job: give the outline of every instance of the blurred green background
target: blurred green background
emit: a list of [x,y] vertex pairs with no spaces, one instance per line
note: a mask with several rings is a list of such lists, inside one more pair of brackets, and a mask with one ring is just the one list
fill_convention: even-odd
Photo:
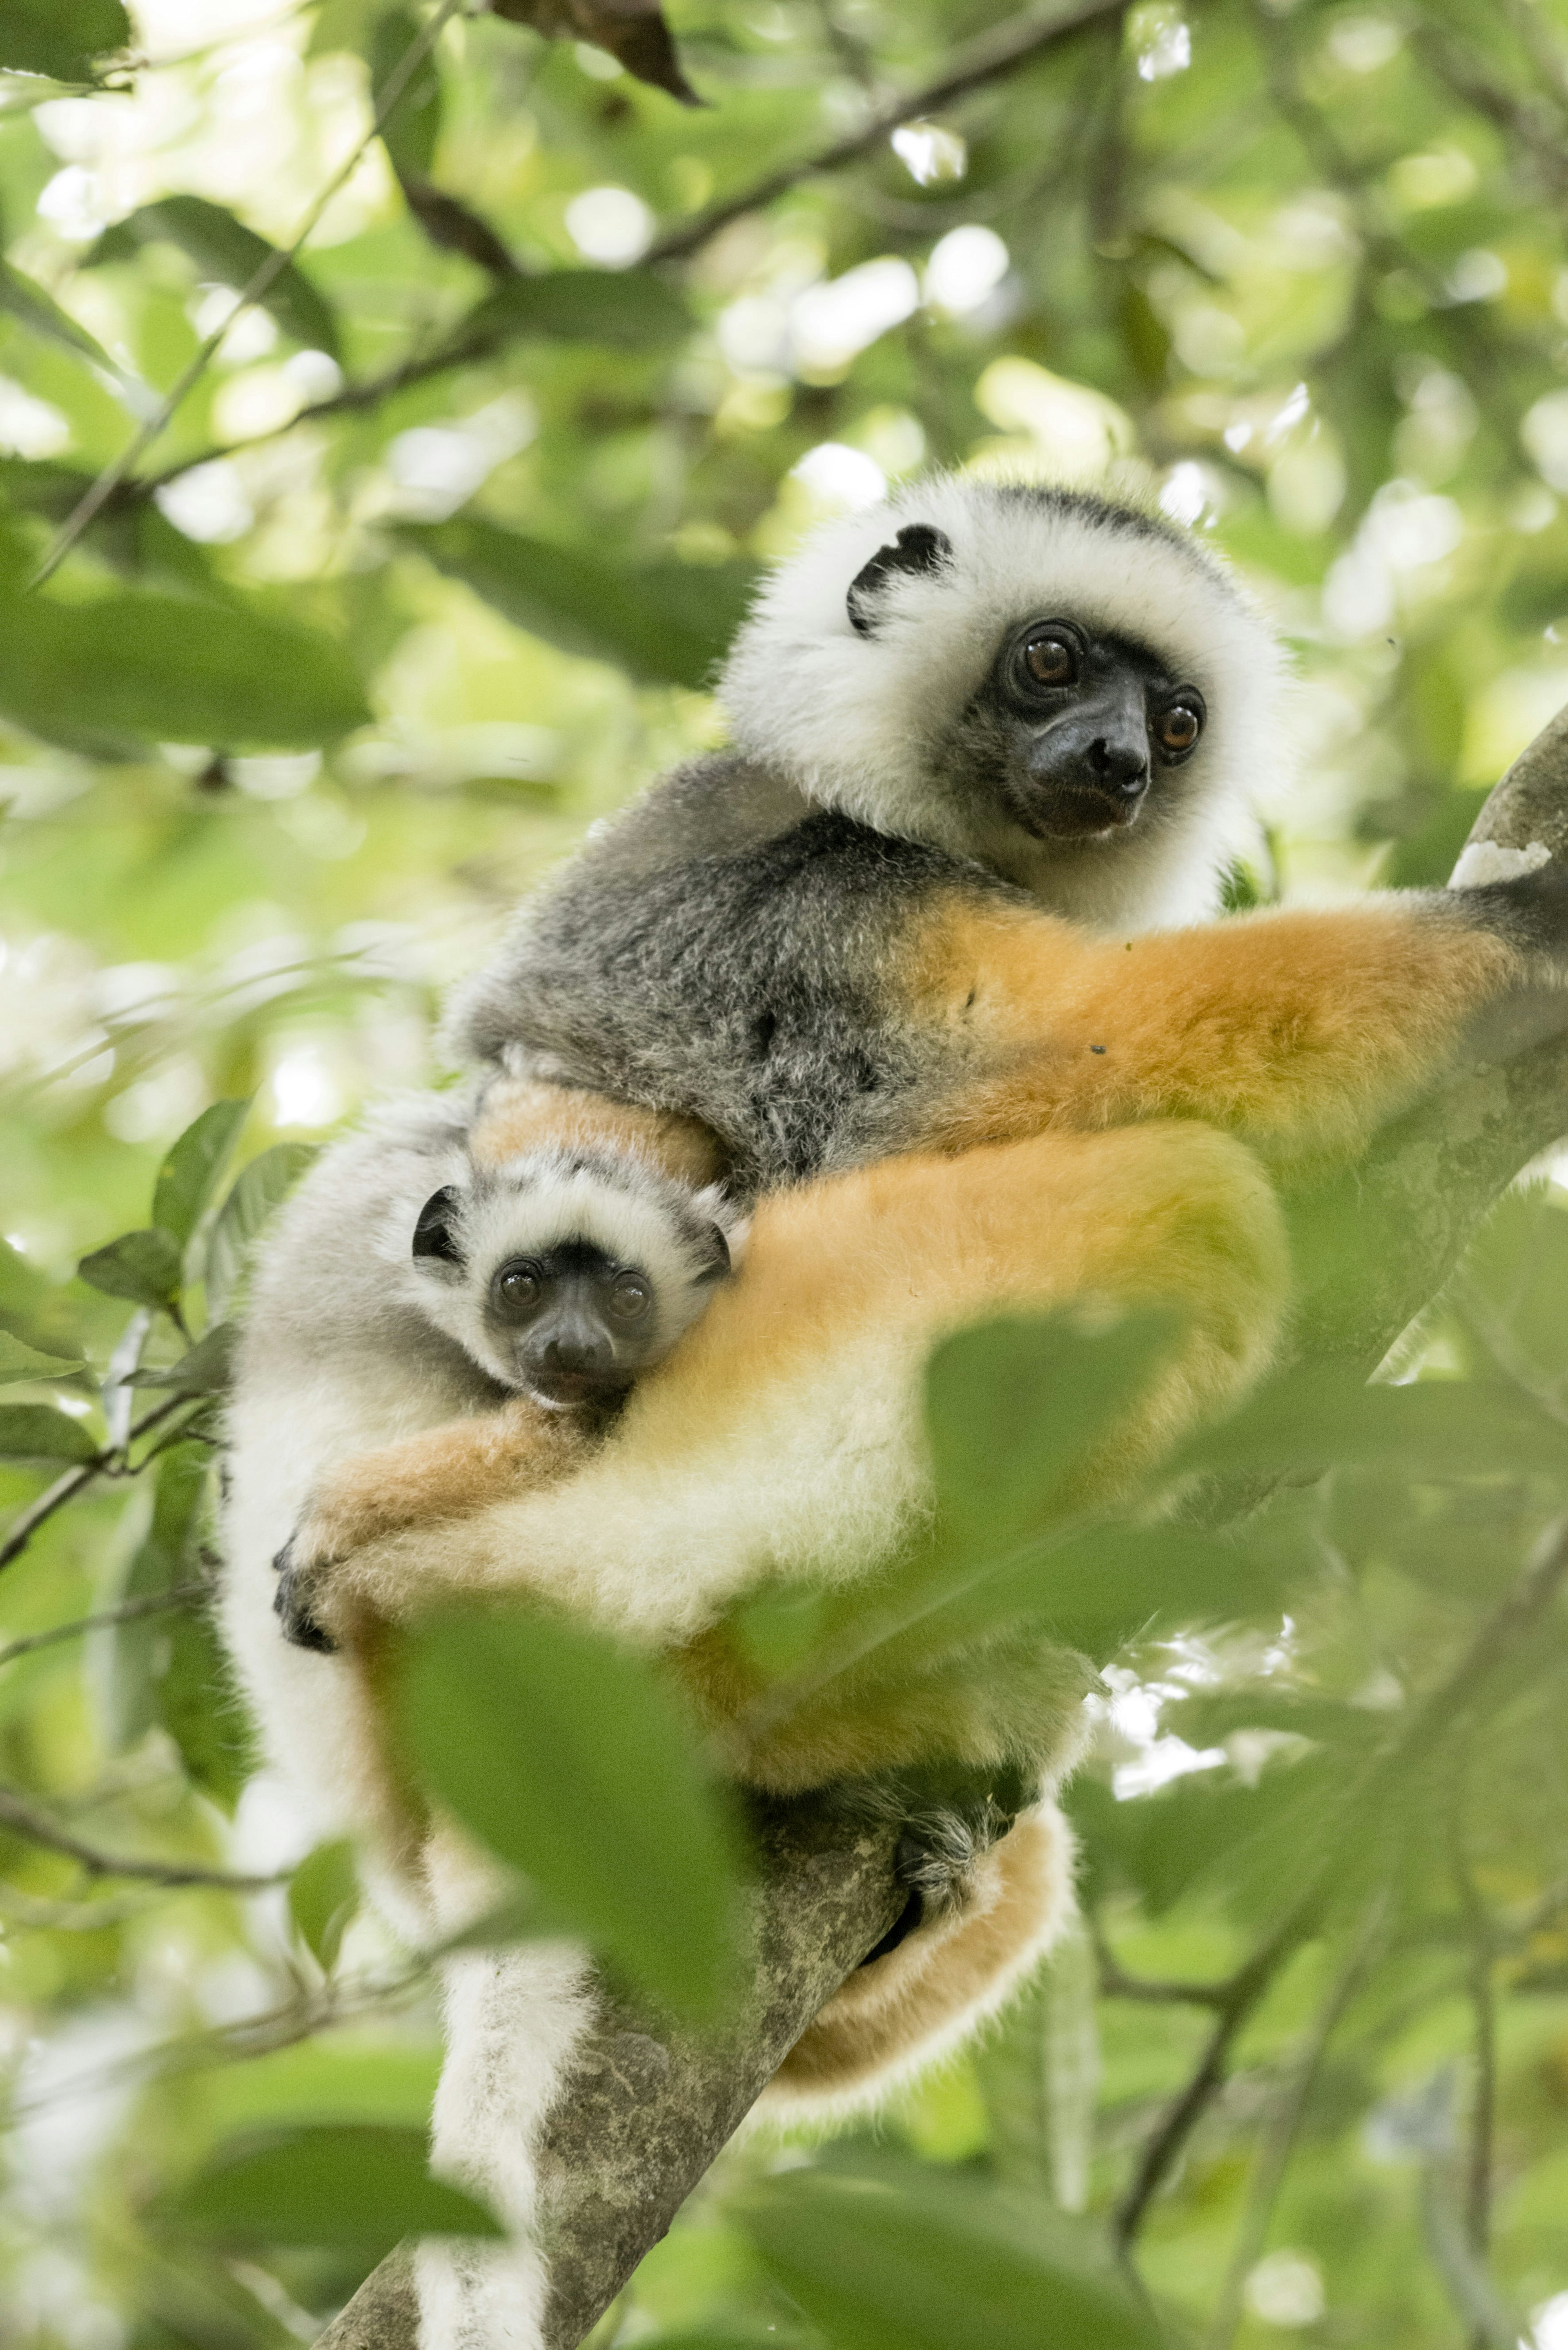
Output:
[[[79,1256],[144,1221],[164,1153],[209,1104],[254,1097],[235,1163],[323,1137],[373,1093],[432,1079],[434,1010],[535,879],[665,764],[722,736],[705,682],[756,569],[815,521],[931,464],[1137,484],[1234,557],[1296,650],[1292,738],[1256,785],[1258,842],[1237,897],[1324,904],[1381,884],[1442,881],[1490,782],[1568,694],[1568,5],[1555,0],[1393,0],[1385,7],[1143,0],[949,98],[939,88],[1002,20],[967,0],[672,0],[668,20],[699,109],[626,71],[591,6],[453,16],[378,140],[369,100],[430,18],[376,0],[46,0],[1,11],[0,298],[0,1329],[88,1373],[30,1380],[5,1357],[16,1409],[49,1406],[100,1445],[100,1377],[138,1300],[76,1279]],[[1151,2207],[1139,2257],[1175,2343],[1568,2345],[1568,1688],[1560,1628],[1515,1659],[1402,1799],[1397,1856],[1344,1918],[1292,1943],[1230,2050],[1231,2071]],[[88,2350],[306,2341],[376,2255],[376,2225],[343,2217],[337,2243],[197,2243],[156,2211],[235,2132],[369,2123],[421,2130],[438,2063],[431,1986],[362,1910],[337,1854],[288,1895],[137,1886],[9,1833],[0,1849],[0,2053],[13,2123],[0,2207],[0,2344]],[[1267,1938],[1314,1789],[1450,1670],[1568,1486],[1536,1453],[1465,1479],[1427,1458],[1342,1471],[1270,1511],[1264,1537],[1306,1563],[1300,1606],[1127,1650],[1111,1666],[1081,1804],[1088,1899],[1122,1970],[1158,1982],[1219,1981]],[[1085,1928],[993,2039],[823,2158],[755,2138],[732,2149],[595,2341],[959,2342],[910,2262],[908,2308],[843,2295],[841,2174],[881,2163],[931,2253],[1111,2210],[1213,2026],[1202,2003],[1127,1995]],[[302,1856],[279,1791],[245,1774],[244,1735],[200,1615],[169,1608],[12,1655],[5,1642],[200,1579],[207,1456],[200,1397],[148,1476],[102,1476],[38,1530],[0,1584],[0,1777],[87,1847],[266,1875]],[[1568,1418],[1568,1224],[1552,1174],[1508,1210],[1402,1370],[1507,1388],[1551,1424]],[[35,597],[24,590],[80,497],[211,338],[220,338],[172,420]],[[56,1423],[5,1421],[0,1501],[21,1513],[73,1457]],[[342,182],[265,302],[227,319],[266,244],[289,247],[336,174]],[[1145,2338],[1046,2329],[976,2314],[976,2343]]]

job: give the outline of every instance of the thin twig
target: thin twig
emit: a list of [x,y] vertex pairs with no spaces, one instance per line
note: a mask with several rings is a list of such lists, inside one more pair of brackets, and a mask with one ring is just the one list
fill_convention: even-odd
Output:
[[117,1624],[187,1607],[209,1596],[209,1586],[202,1581],[174,1586],[169,1591],[128,1600],[104,1610],[11,1641],[0,1647],[0,1667],[27,1654]]
[[1388,1903],[1386,1888],[1378,1887],[1366,1906],[1358,1930],[1301,2048],[1254,2161],[1244,2210],[1209,2338],[1209,2350],[1230,2350],[1241,2315],[1245,2282],[1265,2246],[1269,2225],[1306,2106],[1327,2046],[1365,1977],[1381,1940]]
[[[126,1474],[125,1447],[106,1446],[88,1461],[67,1471],[13,1522],[0,1548],[0,1570],[22,1552],[36,1530],[88,1483],[99,1477]],[[155,1408],[130,1430],[127,1445],[192,1400],[188,1395],[177,1394]]]
[[382,88],[369,129],[319,192],[290,245],[270,251],[240,292],[235,307],[204,340],[161,401],[119,455],[99,475],[63,525],[29,583],[31,589],[40,587],[53,575],[89,525],[127,478],[143,453],[161,434],[192,389],[200,380],[236,318],[262,299],[285,269],[291,265],[333,199],[348,180],[401,99],[415,71],[461,4],[461,0],[441,0],[433,15],[412,41]]
[[[1490,1918],[1475,1880],[1464,1836],[1464,1789],[1457,1789],[1449,1822],[1452,1873],[1465,1922],[1468,1949],[1467,1981],[1473,2019],[1474,2077],[1465,2174],[1465,2217],[1467,2241],[1476,2263],[1484,2270],[1490,2244],[1497,2088],[1497,2028],[1494,1936]],[[1486,2350],[1486,2334],[1478,2326],[1472,2334],[1472,2350]]]
[[1125,1972],[1110,1946],[1098,1911],[1086,1907],[1086,1923],[1097,1966],[1099,1996],[1132,2002],[1165,2004],[1187,2004],[1221,2010],[1227,2005],[1235,1977],[1216,1982],[1190,1982],[1135,1977]]
[[[780,167],[691,222],[658,237],[643,257],[646,266],[690,257],[734,220],[763,207],[806,180],[832,172],[877,146],[896,129],[1021,68],[1089,26],[1122,16],[1129,0],[1082,0],[1065,15],[1044,22],[1032,12],[1008,21],[967,47],[945,72],[929,84],[891,101],[853,132],[793,163]],[[200,465],[245,451],[306,423],[376,408],[397,393],[460,367],[484,359],[524,329],[493,324],[476,330],[461,320],[447,341],[375,377],[306,406],[287,422],[243,442],[217,443],[130,486],[140,495]]]
[[0,1825],[40,1846],[73,1859],[92,1877],[116,1877],[175,1888],[196,1887],[245,1893],[265,1890],[286,1880],[287,1872],[259,1876],[235,1874],[191,1864],[165,1862],[107,1854],[78,1838],[54,1822],[15,1790],[0,1787]]

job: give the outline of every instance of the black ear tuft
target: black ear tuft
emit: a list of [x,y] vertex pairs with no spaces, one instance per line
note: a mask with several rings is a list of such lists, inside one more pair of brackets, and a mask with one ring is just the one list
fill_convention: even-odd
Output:
[[875,632],[874,605],[877,593],[890,574],[900,572],[919,573],[940,569],[953,557],[951,543],[940,530],[923,523],[902,526],[894,544],[881,547],[852,581],[846,598],[849,620],[857,632],[869,635]]
[[414,1259],[435,1258],[460,1264],[462,1261],[451,1227],[460,1202],[459,1188],[450,1185],[441,1189],[426,1201],[417,1218],[411,1246]]
[[698,1278],[703,1281],[718,1280],[728,1275],[732,1269],[732,1257],[726,1235],[720,1225],[715,1222],[709,1225],[704,1237],[709,1258],[702,1267]]

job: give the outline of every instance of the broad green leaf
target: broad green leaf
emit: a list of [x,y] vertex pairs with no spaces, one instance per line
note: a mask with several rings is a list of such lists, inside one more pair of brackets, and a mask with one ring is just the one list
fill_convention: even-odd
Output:
[[1439,1478],[1534,1469],[1568,1478],[1568,1430],[1512,1388],[1436,1378],[1400,1386],[1364,1384],[1352,1374],[1307,1368],[1273,1380],[1229,1421],[1195,1438],[1171,1463],[1173,1472],[1270,1470],[1322,1473],[1331,1467],[1389,1463],[1414,1477]]
[[211,744],[230,751],[314,746],[357,728],[370,716],[360,683],[346,654],[329,637],[251,608],[225,608],[133,590],[76,605],[36,596],[0,599],[0,709],[50,741],[57,738],[63,712],[78,733],[96,730],[112,737]]
[[659,0],[573,0],[569,9],[562,9],[558,0],[492,0],[493,13],[514,23],[528,26],[553,38],[570,33],[607,49],[628,73],[691,107],[703,104],[686,78]]
[[82,1368],[81,1360],[62,1359],[39,1352],[8,1332],[0,1329],[0,1385],[13,1385],[27,1381],[54,1379],[69,1376]]
[[975,1557],[1012,1544],[1053,1512],[1101,1446],[1116,1442],[1120,1427],[1173,1345],[1179,1326],[1169,1314],[1128,1315],[1102,1330],[1089,1330],[1066,1315],[1033,1318],[1005,1317],[955,1334],[934,1350],[926,1375],[926,1420],[939,1507],[949,1544]]
[[[153,242],[171,243],[185,254],[202,277],[242,292],[275,247],[219,205],[192,193],[168,195],[141,208],[107,231],[85,257],[82,266],[131,258],[143,244]],[[339,356],[339,338],[334,312],[313,282],[290,260],[256,300],[286,334],[301,345]]]
[[225,1322],[208,1330],[198,1343],[176,1361],[166,1366],[141,1366],[128,1373],[124,1384],[129,1387],[169,1389],[190,1395],[224,1393],[232,1379],[234,1350],[238,1333],[235,1324]]
[[686,2013],[712,2013],[721,1999],[731,1959],[735,1852],[726,1812],[700,1768],[688,1728],[671,1691],[648,1663],[577,1626],[545,1617],[480,1611],[446,1614],[414,1637],[401,1691],[401,1711],[413,1762],[432,1789],[485,1844],[537,1886],[545,1900],[665,2003]]
[[678,343],[692,330],[692,317],[675,291],[651,270],[562,269],[507,281],[488,294],[469,315],[466,325],[477,337],[595,342],[610,348],[657,348]]
[[353,1845],[344,1838],[317,1846],[297,1866],[290,1882],[289,1903],[291,1917],[296,1931],[325,1970],[330,1971],[336,1961],[343,1933],[358,1906],[359,1895]]
[[[160,1456],[151,1472],[152,1505],[150,1518],[109,1596],[113,1602],[159,1596],[195,1579],[213,1461],[205,1445],[182,1440]],[[125,1752],[163,1716],[160,1683],[174,1663],[177,1617],[158,1614],[103,1625],[88,1638],[88,1672],[97,1690],[104,1737],[112,1752]],[[138,1493],[128,1506],[133,1521],[144,1503]],[[191,1658],[182,1659],[182,1679],[191,1681]]]
[[287,1143],[273,1146],[248,1164],[233,1185],[208,1233],[205,1258],[205,1283],[210,1311],[221,1315],[231,1303],[244,1274],[248,1252],[272,1214],[317,1154],[316,1145]]
[[42,286],[4,260],[0,260],[0,309],[29,331],[87,361],[118,390],[135,390],[124,370],[85,328],[54,301]]
[[130,45],[133,26],[120,0],[6,0],[0,11],[0,70],[41,75],[64,82],[86,82],[93,78],[97,61]]
[[98,1441],[82,1423],[53,1407],[42,1404],[0,1406],[0,1459],[69,1464],[84,1462],[93,1458],[99,1449]]
[[[435,52],[426,52],[382,130],[381,139],[398,177],[429,180],[441,126],[441,95],[439,65]],[[379,95],[422,30],[421,19],[403,7],[391,7],[376,20],[369,47],[372,91]]]
[[84,1257],[78,1264],[78,1276],[100,1293],[154,1307],[165,1307],[179,1295],[183,1255],[178,1242],[167,1232],[155,1227],[130,1232]]
[[777,2176],[740,2209],[741,2220],[774,2276],[833,2344],[861,2350],[1158,2350],[1162,2337],[1153,2317],[1119,2274],[1099,2230],[1062,2214],[1044,2197],[862,2158],[854,2175],[801,2168]]
[[[1200,1880],[1251,1912],[1275,1914],[1305,1887],[1314,1868],[1333,1854],[1347,1879],[1354,1866],[1353,1805],[1347,1804],[1360,1752],[1325,1750],[1270,1767],[1254,1787],[1241,1783],[1222,1768],[1189,1773],[1151,1795],[1118,1802],[1093,1780],[1080,1779],[1068,1789],[1066,1806],[1093,1866],[1113,1860],[1136,1886],[1149,1916],[1158,1917]],[[1179,1713],[1171,1725],[1181,1734]]]
[[489,523],[456,518],[437,525],[403,525],[397,535],[443,572],[462,581],[516,625],[573,653],[617,663],[645,681],[703,688],[743,612],[745,589],[739,574],[695,566],[666,565],[637,574],[618,571],[579,551],[522,536]]
[[152,1223],[169,1232],[183,1246],[190,1243],[250,1110],[249,1097],[218,1101],[202,1112],[172,1146],[161,1169],[154,1187]]
[[378,2258],[403,2237],[444,2234],[495,2237],[504,2231],[482,2204],[429,2175],[427,2137],[424,2130],[366,2124],[340,2124],[254,2134],[222,2146],[190,2185],[158,2199],[152,2215],[171,2231],[224,2244],[337,2247],[369,2260]]
[[161,1628],[161,1639],[153,1645],[152,1714],[177,1747],[190,1780],[231,1816],[251,1772],[253,1759],[246,1717],[234,1689],[233,1669],[204,1607],[195,1606],[151,1621]]

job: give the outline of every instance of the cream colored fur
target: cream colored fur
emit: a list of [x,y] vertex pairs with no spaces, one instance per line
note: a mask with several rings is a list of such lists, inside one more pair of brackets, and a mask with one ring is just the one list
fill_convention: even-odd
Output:
[[[984,680],[1005,633],[1033,618],[1069,617],[1155,650],[1209,702],[1207,733],[1183,776],[1180,824],[1143,840],[1044,845],[1028,869],[1011,873],[1047,906],[1139,929],[1203,919],[1217,908],[1219,880],[1230,858],[1254,837],[1249,799],[1261,775],[1277,789],[1283,755],[1280,704],[1285,666],[1275,634],[1218,557],[1156,516],[1131,516],[1122,530],[1053,492],[1034,498],[959,476],[928,476],[821,529],[764,583],[723,671],[720,691],[739,749],[760,764],[787,773],[810,798],[885,832],[925,839],[961,856],[974,853],[972,837],[946,794],[939,757],[943,730]],[[909,524],[931,524],[950,539],[954,560],[929,572],[893,574],[879,597],[874,634],[857,633],[846,609],[846,583]]]

